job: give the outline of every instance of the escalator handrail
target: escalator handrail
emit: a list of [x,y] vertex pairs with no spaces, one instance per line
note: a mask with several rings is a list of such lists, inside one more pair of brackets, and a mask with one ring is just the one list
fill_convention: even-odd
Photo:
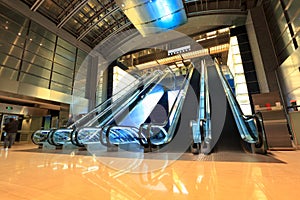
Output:
[[[114,97],[118,95],[122,92],[124,92],[125,91],[121,90],[108,99],[99,104],[92,110],[88,113],[79,119],[69,126],[66,128],[70,128],[74,129],[79,126],[78,125],[80,122],[89,117],[95,113],[96,113],[99,108],[100,107],[111,102]],[[146,82],[149,79],[157,73],[156,71],[154,74],[150,74],[150,75],[147,73],[140,78],[135,80],[128,85],[127,87],[131,88],[130,89],[127,93],[130,93],[137,89],[136,85],[137,86],[144,81]],[[121,101],[120,99],[122,99],[123,100],[125,97],[117,99],[119,100],[118,103]],[[113,102],[116,103],[118,102]]]
[[[63,129],[57,129],[53,131],[50,137],[51,137],[51,140],[53,145],[58,146],[62,145],[67,142],[71,142],[71,135],[73,131],[73,129],[65,128]],[[68,140],[64,140],[59,142],[60,143],[57,143],[55,138],[57,133],[58,135],[60,131],[61,132],[65,133],[66,131],[69,132],[70,137],[69,138]]]
[[[160,77],[160,78],[156,83],[156,84],[152,86],[152,88],[148,91],[146,95],[150,93],[151,93],[152,90],[161,82],[167,77],[165,76],[168,76],[170,72],[166,72],[165,74],[164,72],[164,75]],[[106,125],[102,125],[101,128],[100,135],[102,136],[103,132],[107,127],[111,127],[112,125],[108,124],[111,122],[107,122]],[[126,109],[128,108],[124,106],[124,108],[121,107],[119,112],[117,113],[121,113]],[[144,92],[144,89],[145,91],[150,84],[151,86],[151,83],[141,91],[137,96],[138,96]],[[109,134],[110,130],[106,129],[109,130],[106,133],[106,137],[110,138],[109,137]],[[128,106],[133,102],[131,101],[127,104],[126,105]],[[118,126],[120,127],[129,127],[127,126]],[[103,141],[99,141],[103,144],[104,144],[104,141]],[[135,127],[135,128],[139,130],[139,128]],[[101,140],[101,138],[104,138],[102,137],[100,137],[100,139]],[[118,125],[116,125],[117,128]],[[138,134],[139,136],[139,133]]]
[[[117,143],[112,143],[110,140],[110,138],[111,130],[115,129],[128,130],[132,130],[136,132],[138,132],[138,128],[134,126],[118,125],[110,125],[107,127],[106,136],[106,143],[104,142],[102,133],[100,130],[100,135],[102,135],[101,140],[101,144],[104,144],[108,146],[113,146],[111,145],[115,144]],[[140,138],[136,137],[136,139],[135,140],[142,145],[143,145],[142,143],[142,139],[146,139],[144,138]],[[132,136],[130,137],[134,139],[134,136]],[[135,135],[137,136],[139,135]]]
[[[105,127],[108,127],[114,118],[114,116],[119,114],[121,113],[128,108],[128,106],[132,104],[136,99],[139,96],[145,92],[148,88],[153,83],[159,78],[158,82],[153,86],[152,85],[153,89],[155,87],[157,83],[161,82],[165,77],[169,75],[170,72],[164,73],[163,72],[159,70],[159,73],[155,76],[154,76],[146,83],[145,84],[142,90],[138,91],[137,91],[135,95],[131,95],[122,106],[118,106],[115,110],[114,108],[114,113],[112,113],[104,120],[99,123],[95,128],[99,128],[100,130],[100,140],[101,144],[106,145],[106,143],[102,140],[103,136],[102,135]],[[83,145],[78,139],[78,135],[79,135],[81,130],[86,128],[93,127],[91,126],[84,126],[77,129],[76,130],[77,135],[76,133],[75,139],[79,145]],[[89,124],[91,124],[98,120],[98,118],[96,118]],[[163,76],[159,76],[162,72]],[[108,108],[111,109],[111,108],[112,107]]]
[[207,73],[207,69],[205,64],[205,60],[201,60],[200,71],[200,78],[199,83],[200,87],[199,104],[197,112],[197,118],[194,122],[194,120],[191,121],[191,127],[197,126],[194,128],[192,128],[193,132],[194,143],[197,144],[197,143],[201,143],[202,141],[203,140],[207,142],[211,139],[210,116],[210,103],[208,85]]
[[[160,123],[151,123],[153,122],[148,123],[144,123],[140,125],[139,132],[140,137],[142,134],[143,127],[147,127],[146,130],[146,137],[150,138],[151,136],[151,130],[150,132],[151,127],[154,127],[162,129],[161,130],[165,129],[162,127],[165,127],[169,121],[173,113],[174,113],[174,119],[171,121],[174,123],[178,121],[179,115],[175,115],[181,110],[183,103],[183,101],[185,97],[186,96],[182,94],[186,94],[190,80],[192,76],[194,68],[195,67],[191,66],[188,71],[188,78],[185,79],[185,83],[183,84],[182,85],[175,99],[175,101],[171,108],[171,110],[168,115],[166,120],[164,122]],[[175,128],[174,126],[170,125],[170,127],[165,138],[162,142],[162,144],[170,142],[174,134]]]
[[[117,105],[121,100],[119,102],[119,99],[114,103],[110,105],[106,108],[100,113],[90,121],[86,124],[83,126],[86,127],[91,126],[101,117],[109,111],[113,109],[113,107],[117,107],[118,108],[113,111],[115,112],[111,114],[110,118],[120,111],[119,110],[126,106],[129,102],[141,93],[152,83],[164,72],[161,71],[155,71],[151,76],[149,80],[147,79],[144,87],[143,90],[140,91],[135,91],[133,95],[131,92],[126,94],[122,99],[122,100],[125,99],[125,103],[124,101],[121,105]],[[136,88],[134,89],[136,90]],[[100,124],[99,126],[101,126]]]
[[239,104],[235,98],[235,97],[232,90],[230,88],[227,81],[226,81],[224,76],[217,61],[216,59],[215,62],[215,66],[221,81],[226,95],[230,106],[232,110],[233,115],[242,138],[244,140],[250,143],[254,143],[258,142],[257,132],[255,136],[247,127],[245,123],[245,119],[248,117],[251,117],[248,119],[252,119],[253,117],[248,116],[244,115],[241,109]]

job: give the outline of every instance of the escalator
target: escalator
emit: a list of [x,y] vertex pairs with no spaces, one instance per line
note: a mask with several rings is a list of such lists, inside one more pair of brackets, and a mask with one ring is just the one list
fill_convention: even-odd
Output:
[[164,80],[169,78],[170,72],[167,71],[141,87],[138,91],[134,96],[130,96],[122,106],[111,106],[109,114],[104,117],[98,116],[93,119],[86,125],[76,130],[76,141],[79,146],[83,146],[87,144],[95,143],[99,143],[99,139],[103,137],[102,136],[108,129],[110,130],[114,127],[123,127],[123,132],[114,135],[114,140],[119,140],[125,143],[131,142],[132,140],[136,140],[136,135],[132,135],[131,129],[135,129],[138,130],[139,125],[145,121],[151,113],[155,106],[160,100],[165,93],[164,88],[162,84]]
[[[134,143],[139,145],[143,148],[145,152],[149,151],[153,151],[157,149],[161,151],[186,151],[190,144],[192,139],[191,134],[189,133],[189,122],[191,117],[195,117],[193,113],[196,109],[198,102],[195,90],[200,89],[192,87],[199,77],[198,71],[191,65],[188,72],[183,80],[179,90],[175,89],[166,88],[162,91],[162,86],[158,83],[149,91],[145,95],[140,102],[134,103],[131,109],[131,105],[126,109],[127,113],[119,113],[116,115],[104,125],[96,127],[89,127],[83,128],[78,131],[78,135],[83,145],[96,143],[94,138],[100,137],[101,144],[107,146],[107,150],[115,150],[121,147],[122,148],[128,144]],[[172,92],[176,94],[175,100],[171,103],[168,104],[168,92]],[[93,135],[93,138],[88,136]]]
[[244,115],[227,81],[219,67],[218,62],[213,66],[207,66],[208,76],[208,83],[210,91],[211,123],[211,137],[205,147],[201,149],[201,153],[207,154],[214,152],[220,152],[229,151],[258,153],[265,154],[268,148],[264,131],[262,116],[258,113],[248,116]]
[[[161,71],[158,70],[150,74],[146,74],[138,79],[129,84],[126,88],[128,88],[125,95],[122,95],[122,97],[115,100],[114,96],[121,96],[117,93],[112,97],[103,102],[97,106],[91,111],[75,122],[66,128],[55,129],[47,130],[37,130],[32,136],[32,140],[34,144],[40,145],[46,142],[52,145],[60,146],[66,143],[72,143],[78,146],[76,139],[76,132],[75,130],[81,127],[88,126],[92,123],[98,123],[98,121],[104,120],[115,112],[118,112],[118,108],[121,108],[137,96],[137,95],[143,88],[147,87],[158,79],[162,75]],[[124,93],[124,90],[120,92]]]

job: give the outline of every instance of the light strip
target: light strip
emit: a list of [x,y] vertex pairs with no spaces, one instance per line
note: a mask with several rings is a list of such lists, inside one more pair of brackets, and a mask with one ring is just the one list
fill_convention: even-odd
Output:
[[180,61],[187,60],[193,58],[208,56],[209,55],[227,51],[229,50],[229,44],[224,44],[220,45],[209,48],[198,50],[188,52],[168,57],[162,58],[157,60],[144,63],[128,67],[138,69],[140,70],[154,67],[162,65],[166,65],[171,63],[175,63]]

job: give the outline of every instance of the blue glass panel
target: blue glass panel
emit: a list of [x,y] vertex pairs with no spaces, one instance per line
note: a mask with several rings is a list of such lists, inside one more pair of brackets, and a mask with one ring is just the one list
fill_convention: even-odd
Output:
[[164,93],[162,86],[158,85],[156,86],[155,86],[153,90],[144,97],[144,99],[139,102],[132,110],[119,124],[119,125],[123,125],[130,126],[138,127],[141,125],[140,124],[144,123],[146,119],[147,119],[154,108]]

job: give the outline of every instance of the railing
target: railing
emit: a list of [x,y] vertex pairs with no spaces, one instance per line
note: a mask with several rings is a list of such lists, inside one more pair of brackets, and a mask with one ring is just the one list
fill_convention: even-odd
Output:
[[[108,148],[112,147],[112,144],[122,144],[126,142],[127,143],[131,142],[143,144],[141,142],[141,138],[138,133],[139,132],[139,128],[138,127],[122,125],[110,125],[110,123],[107,124],[107,125],[103,127],[100,134],[101,134],[101,143],[104,144],[105,144],[105,142],[102,134],[106,133],[105,134],[106,141]],[[148,91],[146,95],[151,93],[155,88],[155,87],[163,81],[170,73],[171,72],[167,72],[161,77],[160,78],[152,88]],[[114,133],[114,135],[122,134],[121,132],[125,130],[127,131],[130,130],[132,131],[127,135],[121,139],[121,137],[114,137],[118,139],[110,140],[114,138],[110,135],[113,133]],[[114,130],[119,130],[118,133],[114,132],[111,131]],[[123,139],[126,138],[126,140]]]
[[[40,144],[48,140],[49,144],[56,145],[62,145],[60,144],[64,141],[59,141],[63,138],[67,140],[64,142],[70,142],[70,140],[73,144],[77,144],[71,139],[74,138],[74,134],[72,134],[73,130],[77,127],[80,127],[87,123],[98,114],[102,111],[108,107],[113,103],[121,103],[122,100],[125,101],[127,96],[125,94],[123,98],[119,98],[116,102],[112,102],[113,98],[117,95],[120,95],[118,94],[125,91],[123,90],[117,93],[112,97],[106,100],[98,105],[91,111],[87,114],[82,117],[66,128],[63,128],[62,131],[58,131],[61,129],[53,130],[38,130],[33,133],[31,139],[32,140],[34,144]],[[136,90],[141,83],[146,81],[152,77],[153,76],[155,76],[155,74],[150,74],[150,75],[146,73],[146,74],[132,82],[126,87],[129,88],[129,89],[127,93],[130,94]],[[56,137],[60,138],[58,143],[57,143],[55,138],[52,137]],[[65,135],[65,132],[69,132],[67,133],[70,134],[70,138]],[[63,133],[63,135],[59,136],[60,133]],[[70,130],[65,130],[68,129]]]
[[115,94],[110,98],[101,103],[97,106],[91,111],[87,114],[83,116],[83,117],[76,121],[67,128],[73,129],[78,127],[87,126],[90,122],[91,120],[95,118],[95,116],[99,115],[104,112],[105,112],[110,109],[113,103],[114,105],[122,103],[122,101],[126,100],[130,95],[135,92],[140,85],[141,83],[146,82],[149,80],[159,72],[155,72],[154,74],[147,74],[143,75],[140,79],[137,79],[128,85],[126,88],[129,88],[129,92],[128,90],[127,95],[123,95],[122,98],[118,98],[117,100],[113,102],[113,98],[124,92],[124,90],[122,90]]
[[[175,101],[171,108],[171,110],[168,115],[166,120],[162,123],[145,123],[141,124],[139,130],[138,134],[140,139],[142,139],[141,143],[145,148],[149,148],[148,151],[152,151],[152,147],[153,145],[157,146],[168,143],[172,140],[175,132],[176,126],[178,122],[183,105],[189,85],[189,83],[193,74],[194,68],[195,67],[191,66],[187,75],[187,77],[181,87],[180,90],[175,99]],[[167,131],[166,129],[167,124],[169,127]],[[145,144],[144,141],[148,141]],[[155,134],[154,132],[155,129]]]
[[[73,137],[76,141],[78,146],[85,146],[83,145],[91,142],[86,137],[90,138],[93,141],[99,140],[99,139],[103,138],[101,134],[103,134],[103,130],[107,130],[104,127],[109,125],[107,124],[111,124],[114,119],[114,116],[125,111],[128,107],[130,105],[140,96],[145,93],[145,91],[149,89],[149,87],[154,87],[153,84],[161,82],[165,77],[169,75],[169,73],[165,73],[164,75],[162,71],[156,71],[150,80],[144,84],[142,89],[137,91],[132,95],[120,106],[116,106],[112,105],[106,109],[105,108],[106,112],[113,111],[109,115],[104,118],[103,119],[103,115],[99,115],[89,123],[85,126],[80,128],[75,131],[74,132],[75,136]],[[101,142],[106,144],[106,140]],[[158,82],[155,81],[159,78]],[[92,137],[88,136],[90,135],[94,136]],[[95,133],[93,131],[94,129]],[[97,131],[100,130],[100,132]]]
[[[136,94],[135,90],[140,86],[142,82],[145,82],[150,81],[154,79],[153,77],[155,77],[159,76],[162,72],[157,71],[152,74],[147,74],[148,76],[143,80],[141,79],[134,81],[130,84],[129,84],[128,88],[130,88],[126,95],[123,95],[122,98],[118,98],[117,100],[113,102],[112,100],[115,96],[119,94],[120,93],[117,93],[112,97],[100,104],[86,115],[81,118],[66,128],[54,130],[48,130],[47,139],[47,140],[49,144],[58,146],[63,144],[67,142],[71,142],[73,144],[78,146],[78,143],[76,138],[76,134],[74,130],[76,127],[87,126],[92,122],[96,121],[91,120],[98,116],[97,120],[101,117],[105,117],[105,115],[112,107],[113,106],[118,107],[122,107],[123,105],[128,103],[128,98],[133,98]],[[38,130],[33,134],[33,138],[39,139],[37,138],[41,136],[40,132],[46,133],[45,132],[45,130]],[[142,78],[146,76],[146,75],[142,77]]]
[[255,144],[255,148],[261,148],[263,152],[261,153],[266,153],[266,152],[268,148],[265,135],[262,116],[260,113],[255,113],[251,115],[244,115],[231,89],[229,85],[221,71],[217,60],[215,60],[215,63],[216,69],[221,81],[226,95],[228,100],[229,105],[231,109],[238,129],[242,139],[247,142],[251,144]]
[[[113,115],[119,112],[131,102],[140,94],[151,84],[155,81],[161,76],[163,75],[163,72],[157,70],[149,77],[145,80],[141,90],[136,90],[139,88],[135,88],[135,90],[133,90],[128,94],[123,96],[122,100],[126,100],[123,102],[118,99],[118,100],[104,109],[103,112],[102,112],[95,117],[88,123],[83,126],[87,127],[95,126],[99,127],[103,125],[108,120],[101,120],[101,123],[99,123],[100,119],[109,111],[113,111],[115,112],[111,114]],[[119,104],[120,102],[121,104],[121,105]]]
[[191,147],[192,153],[197,154],[201,153],[200,152],[201,143],[203,142],[207,144],[209,144],[211,140],[211,130],[210,109],[210,103],[208,87],[207,75],[207,71],[204,60],[201,61],[200,73],[201,71],[200,78],[200,89],[199,102],[199,106],[197,118],[196,120],[191,121],[191,125],[193,136],[193,143]]
[[42,143],[47,142],[48,135],[50,131],[51,130],[39,130],[35,131],[31,136],[31,139],[34,144],[39,145],[44,144]]

